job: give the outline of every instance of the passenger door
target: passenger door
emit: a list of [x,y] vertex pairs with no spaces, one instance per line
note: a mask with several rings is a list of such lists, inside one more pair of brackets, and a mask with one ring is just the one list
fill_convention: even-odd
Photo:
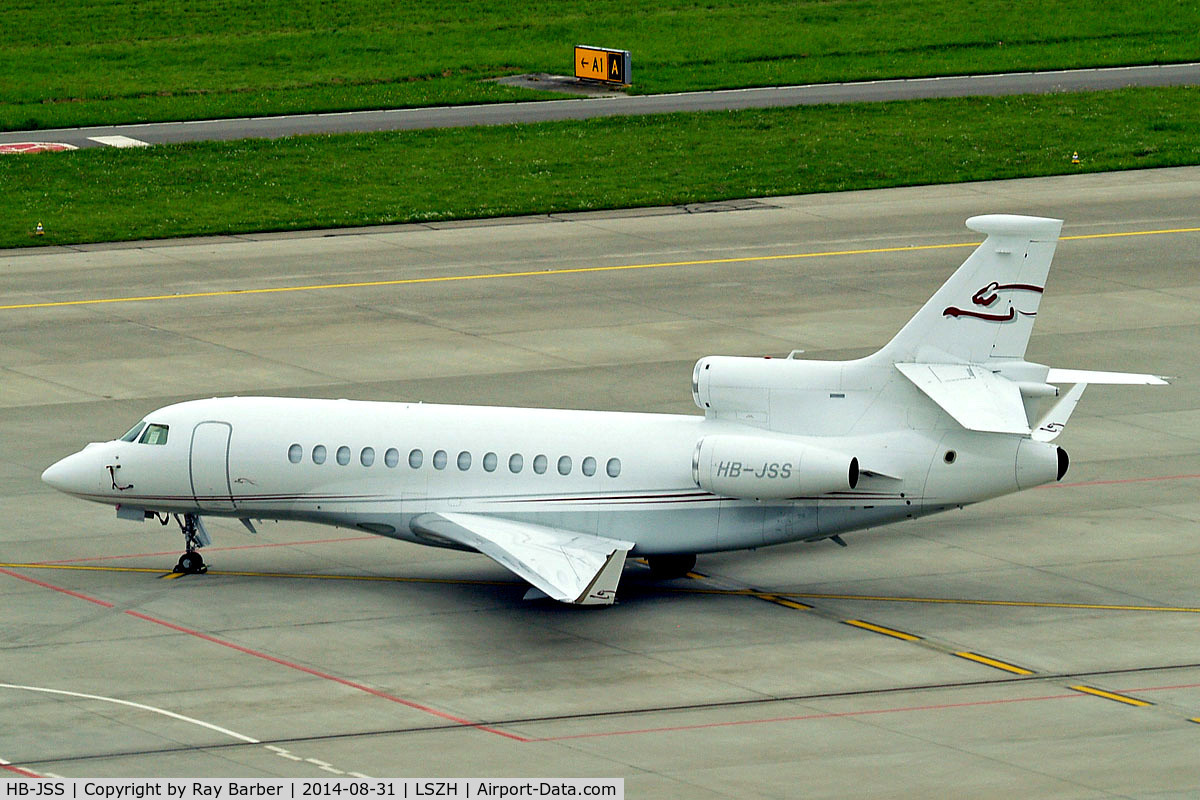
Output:
[[214,511],[232,511],[234,507],[228,469],[229,450],[232,428],[229,423],[212,421],[198,423],[193,431],[191,443],[190,474],[193,495],[200,509]]

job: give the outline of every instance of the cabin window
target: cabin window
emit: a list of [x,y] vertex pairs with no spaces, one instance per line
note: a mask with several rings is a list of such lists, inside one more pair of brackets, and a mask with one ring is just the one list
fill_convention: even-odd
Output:
[[609,459],[606,465],[606,472],[609,477],[614,478],[619,477],[621,470],[621,463],[619,459],[614,457]]
[[399,451],[395,448],[389,448],[385,453],[384,459],[385,465],[389,468],[393,468],[397,466],[399,462]]
[[546,472],[548,464],[548,458],[543,454],[537,454],[533,461],[533,470],[538,474],[543,474]]
[[515,453],[510,456],[508,464],[510,471],[515,474],[520,473],[523,468],[523,457],[520,453]]
[[471,454],[465,450],[459,453],[457,460],[457,466],[462,471],[466,471],[470,468],[472,459]]
[[410,453],[408,459],[409,466],[414,469],[417,469],[421,467],[423,462],[423,452],[419,449],[413,449]]
[[318,445],[313,448],[312,455],[312,459],[315,464],[323,464],[326,459],[327,451],[325,445]]
[[483,458],[482,463],[484,470],[488,472],[494,472],[497,467],[498,458],[496,453],[492,452],[487,452]]
[[349,447],[344,445],[339,447],[336,453],[336,460],[338,464],[344,466],[348,464],[350,460],[351,452]]
[[144,421],[140,421],[125,434],[120,439],[120,441],[129,442],[135,442],[146,424]]
[[581,465],[581,469],[584,475],[590,477],[595,475],[597,465],[596,458],[589,456],[584,458]]
[[375,452],[373,448],[369,447],[362,448],[360,455],[360,463],[365,467],[369,467],[373,465],[375,458]]
[[140,443],[155,445],[165,445],[167,441],[169,429],[167,425],[155,424],[149,424],[139,439]]
[[437,450],[433,456],[433,465],[435,469],[440,470],[444,469],[447,463],[448,456],[445,450]]
[[572,459],[568,456],[565,455],[560,457],[557,463],[557,468],[560,475],[566,476],[571,472],[572,466]]
[[303,447],[297,443],[290,446],[288,452],[288,459],[291,463],[296,464],[300,463],[303,456]]

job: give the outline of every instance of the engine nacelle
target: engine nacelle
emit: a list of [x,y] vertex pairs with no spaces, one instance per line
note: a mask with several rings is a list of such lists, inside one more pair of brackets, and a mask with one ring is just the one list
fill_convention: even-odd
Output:
[[1024,439],[1019,443],[1016,459],[1016,485],[1022,490],[1061,480],[1065,475],[1069,465],[1069,459],[1065,450],[1050,443]]
[[698,487],[717,495],[742,499],[785,499],[812,496],[856,488],[859,477],[859,463],[857,458],[786,438],[733,435],[712,435],[699,440],[693,456],[693,477]]

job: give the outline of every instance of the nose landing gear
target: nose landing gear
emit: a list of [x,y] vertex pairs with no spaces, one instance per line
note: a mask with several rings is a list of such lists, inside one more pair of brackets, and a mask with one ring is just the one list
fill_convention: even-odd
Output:
[[203,574],[207,572],[208,568],[197,549],[212,543],[199,516],[193,513],[174,514],[184,537],[186,551],[179,559],[172,572],[187,574]]

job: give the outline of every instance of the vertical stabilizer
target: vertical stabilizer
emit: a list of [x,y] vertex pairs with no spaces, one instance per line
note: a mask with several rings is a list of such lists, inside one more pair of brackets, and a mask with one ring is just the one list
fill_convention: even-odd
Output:
[[967,219],[968,228],[986,234],[986,239],[878,355],[894,362],[919,362],[981,364],[993,359],[1023,359],[1036,316],[1062,224],[1062,220],[1014,215],[984,215]]

